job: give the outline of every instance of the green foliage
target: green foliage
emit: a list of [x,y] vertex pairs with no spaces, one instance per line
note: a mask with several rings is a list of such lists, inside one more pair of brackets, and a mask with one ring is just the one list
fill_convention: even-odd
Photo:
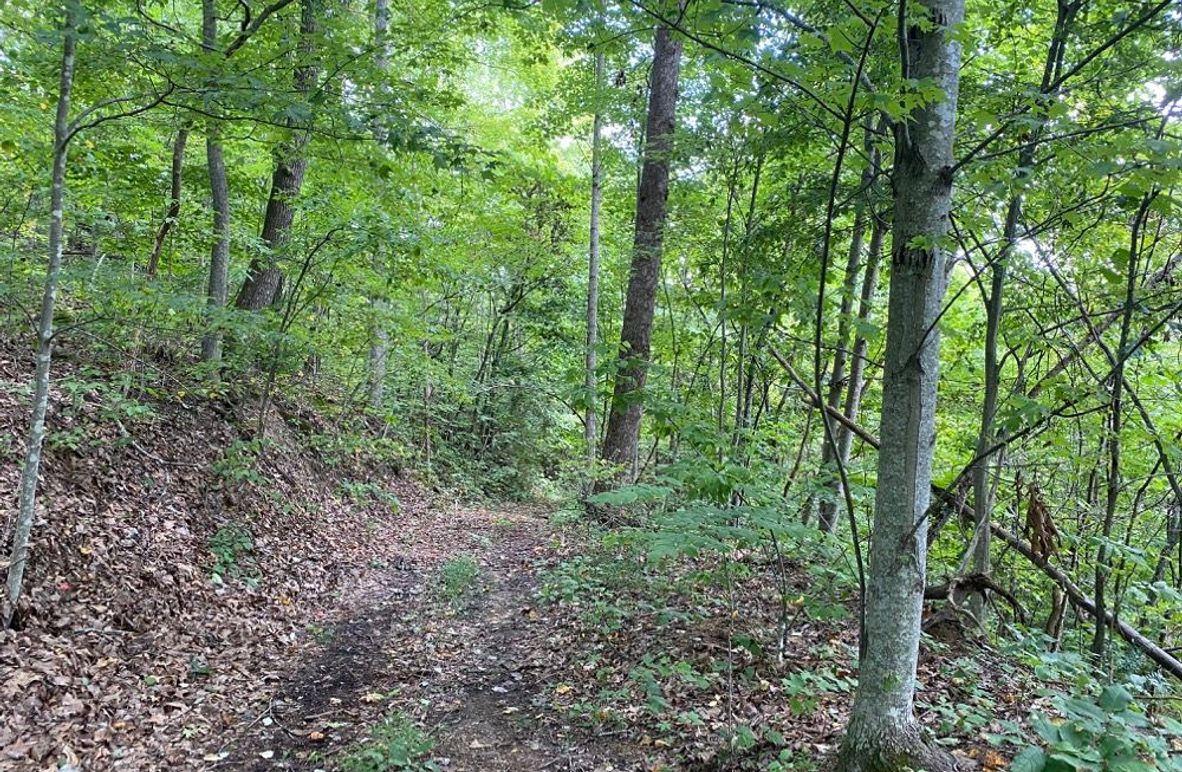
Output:
[[1059,717],[1054,718],[1037,711],[1032,718],[1032,726],[1043,742],[1043,747],[1031,747],[1021,751],[1011,768],[1023,772],[1067,772],[1071,770],[1111,770],[1115,772],[1145,772],[1182,769],[1182,758],[1175,752],[1176,744],[1182,740],[1182,723],[1167,715],[1155,721],[1139,710],[1132,692],[1121,685],[1111,684],[1103,688],[1096,697],[1056,694],[1051,701]]
[[832,667],[817,670],[799,670],[782,679],[783,694],[788,698],[788,708],[793,714],[802,716],[812,714],[823,694],[836,692],[849,693],[856,684],[856,679],[846,676],[835,675]]
[[[394,3],[385,41],[361,7],[319,3],[318,34],[300,44],[298,2],[262,19],[253,4],[221,2],[213,51],[199,46],[200,4],[116,1],[75,5],[82,19],[64,212],[67,234],[54,341],[80,364],[54,384],[48,447],[83,454],[97,441],[131,443],[126,427],[193,398],[245,425],[259,403],[312,405],[315,421],[284,411],[354,505],[398,508],[398,500],[366,474],[414,467],[428,485],[462,498],[575,500],[604,469],[586,458],[582,420],[594,405],[603,428],[622,360],[618,342],[634,241],[637,156],[644,143],[649,13],[677,5],[551,0],[456,9],[454,2]],[[591,498],[629,523],[548,574],[541,593],[610,632],[637,618],[681,619],[717,610],[677,607],[670,597],[698,599],[754,572],[742,554],[807,575],[808,591],[768,583],[770,597],[815,623],[845,621],[859,585],[854,554],[869,544],[877,478],[873,443],[853,439],[841,491],[817,412],[783,362],[829,399],[845,402],[852,369],[834,366],[839,353],[864,348],[859,425],[877,427],[887,315],[895,122],[942,98],[939,88],[900,73],[893,5],[877,0],[777,9],[775,3],[700,1],[687,8],[669,216],[645,383],[637,481]],[[941,487],[962,480],[981,432],[985,313],[992,277],[1004,278],[995,431],[1008,440],[988,468],[995,520],[1016,532],[1033,503],[1050,504],[1060,543],[1046,558],[1078,584],[1106,581],[1110,609],[1162,642],[1182,634],[1173,475],[1180,462],[1178,267],[1182,141],[1177,137],[1180,33],[1170,10],[1131,29],[1138,12],[1106,3],[1059,21],[1069,3],[970,4],[966,21],[948,33],[965,46],[953,181],[954,234],[942,241],[919,236],[910,246],[950,250],[933,474]],[[62,41],[59,7],[18,0],[0,6],[0,333],[23,342],[35,318],[45,272],[50,122]],[[1154,665],[1116,639],[1097,661],[1085,656],[1092,624],[1072,614],[1053,643],[1000,608],[984,621],[988,637],[1041,678],[1086,695],[1102,673],[1147,691]],[[284,272],[282,297],[261,313],[211,305],[207,297],[212,211],[202,136],[222,140],[230,187],[231,299],[255,260]],[[584,390],[591,113],[603,117],[599,368]],[[1075,716],[1044,738],[1043,756],[1099,753],[1101,730],[1114,732],[1113,756],[1155,753],[1130,707],[1100,725],[1078,703],[1063,704]],[[306,135],[306,175],[289,232],[270,245],[260,235],[277,156]],[[213,468],[224,486],[265,485],[266,414],[255,439],[234,441]],[[994,709],[979,683],[926,706],[944,732],[976,732]],[[1032,611],[1049,607],[1050,583],[1010,549],[993,550],[994,576]],[[250,579],[251,531],[228,523],[211,538],[217,580]],[[927,515],[944,526],[930,548],[929,577],[953,575],[971,534],[937,506]],[[152,277],[145,271],[168,208],[172,143],[182,126],[194,133],[180,163],[181,202]],[[839,686],[819,671],[786,676],[790,711]],[[441,568],[441,594],[459,602],[480,578],[469,556]],[[658,701],[664,680],[683,678],[657,659],[627,685]],[[861,286],[873,225],[881,225],[880,286]],[[1063,34],[1062,82],[1038,87],[1055,33]],[[756,660],[766,657],[767,631],[739,630],[730,643]],[[835,536],[816,533],[816,511],[834,503],[840,514]],[[200,342],[214,332],[225,342],[220,362],[199,362]],[[1114,400],[1113,355],[1125,357],[1126,399]],[[593,528],[571,508],[553,515],[554,525]],[[294,68],[316,71],[312,89],[293,88]],[[606,56],[606,82],[593,80],[591,51]],[[380,374],[368,354],[382,340],[388,367]],[[728,737],[735,747],[751,744],[758,727]],[[908,22],[926,30],[932,22],[911,5]],[[2,437],[4,457],[16,460],[16,439]],[[1017,238],[1004,235],[1009,210],[1017,215]],[[3,383],[3,390],[26,400],[26,385]],[[818,254],[834,257],[820,276]]]
[[474,558],[468,555],[461,555],[447,559],[440,571],[440,591],[447,600],[453,603],[458,603],[474,589],[480,576],[480,567]]
[[415,772],[433,772],[440,767],[427,758],[435,742],[408,717],[398,712],[389,716],[371,730],[369,739],[340,759],[339,767],[346,772],[386,772],[390,770],[407,770]]
[[222,458],[213,464],[213,471],[228,485],[238,485],[246,483],[258,485],[264,484],[264,479],[258,468],[258,463],[269,444],[268,440],[255,438],[251,440],[236,440],[226,449]]
[[211,578],[215,584],[224,584],[230,581],[239,580],[252,585],[257,583],[258,579],[253,566],[254,539],[250,528],[243,524],[231,522],[221,525],[209,540],[209,550],[215,561],[211,571]]
[[380,483],[342,479],[338,484],[341,493],[355,504],[364,505],[372,502],[379,504],[387,508],[391,514],[397,514],[400,509],[400,502],[397,496]]
[[396,470],[407,455],[406,447],[395,438],[373,435],[363,426],[330,433],[314,433],[307,437],[308,444],[317,454],[322,463],[330,467],[346,467],[355,463],[363,463],[372,467],[382,467],[392,464]]
[[635,560],[623,558],[617,552],[616,559],[604,554],[577,556],[563,562],[544,577],[539,595],[544,602],[567,605],[578,610],[590,625],[610,631],[620,630],[628,618],[637,611],[634,600],[624,593],[630,588],[645,587],[652,588],[638,570]]

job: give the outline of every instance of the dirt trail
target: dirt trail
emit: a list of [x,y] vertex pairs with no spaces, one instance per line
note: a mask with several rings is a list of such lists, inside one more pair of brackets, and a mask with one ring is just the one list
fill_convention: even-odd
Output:
[[[391,715],[403,715],[421,724],[435,745],[430,756],[441,769],[480,772],[544,770],[626,770],[643,768],[629,748],[571,727],[549,708],[550,684],[545,611],[534,606],[539,576],[554,560],[546,514],[525,509],[498,512],[458,508],[449,512],[429,511],[408,524],[395,543],[374,546],[385,557],[375,559],[375,568],[342,604],[345,611],[336,623],[312,628],[320,642],[303,664],[294,667],[284,682],[271,685],[259,716],[218,750],[223,758],[211,766],[223,769],[330,769],[337,754],[366,741],[369,729]],[[443,573],[469,557],[479,566],[479,575],[461,599],[449,598],[443,590]]]

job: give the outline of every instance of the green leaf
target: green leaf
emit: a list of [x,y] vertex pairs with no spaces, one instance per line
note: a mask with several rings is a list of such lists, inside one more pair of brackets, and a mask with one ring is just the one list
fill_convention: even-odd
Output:
[[1101,693],[1098,702],[1100,706],[1110,713],[1118,713],[1126,709],[1133,701],[1132,695],[1121,685],[1114,684],[1105,687]]
[[1025,750],[1015,757],[1010,767],[1011,772],[1042,772],[1046,763],[1046,754],[1041,748],[1031,747]]

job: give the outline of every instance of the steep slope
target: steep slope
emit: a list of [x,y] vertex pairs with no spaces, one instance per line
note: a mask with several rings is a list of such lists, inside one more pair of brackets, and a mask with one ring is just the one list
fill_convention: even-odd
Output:
[[[214,737],[246,720],[256,692],[285,668],[293,653],[310,643],[307,628],[336,605],[340,594],[382,558],[400,519],[425,506],[416,485],[353,462],[331,467],[308,447],[309,436],[286,425],[274,410],[262,444],[227,403],[188,396],[173,385],[171,399],[131,398],[107,375],[64,353],[58,356],[34,542],[18,629],[0,633],[0,698],[7,707],[0,718],[0,766],[151,769],[185,767]],[[0,437],[8,438],[0,460],[0,501],[13,508],[27,420],[27,383],[32,364],[26,350],[10,342],[0,347]]]

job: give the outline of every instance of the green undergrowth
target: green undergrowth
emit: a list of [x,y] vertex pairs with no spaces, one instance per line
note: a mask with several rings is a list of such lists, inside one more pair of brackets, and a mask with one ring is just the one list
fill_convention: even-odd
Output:
[[[799,525],[784,511],[773,508],[739,508],[705,504],[667,505],[668,489],[660,485],[635,486],[599,499],[610,506],[645,510],[629,527],[603,531],[572,509],[559,511],[551,521],[578,543],[577,551],[543,577],[541,599],[570,610],[583,643],[571,656],[571,680],[555,687],[553,704],[573,721],[596,731],[625,732],[664,763],[732,769],[814,770],[814,759],[791,741],[825,701],[848,700],[855,682],[848,665],[854,652],[838,636],[852,621],[849,605],[856,583],[836,542]],[[808,629],[807,644],[792,633]],[[801,561],[805,554],[818,556],[818,560]]]
[[428,758],[435,744],[433,739],[404,714],[395,712],[371,729],[369,738],[347,753],[339,760],[338,767],[343,772],[386,772],[390,770],[405,770],[413,772],[434,772],[440,768]]
[[460,555],[451,558],[444,563],[439,572],[440,594],[449,602],[457,605],[476,590],[480,576],[480,569],[476,559],[469,555]]
[[[577,549],[543,578],[541,599],[571,611],[581,644],[570,655],[569,679],[555,686],[552,704],[575,722],[594,730],[626,733],[664,762],[731,769],[804,770],[816,768],[810,742],[835,747],[857,684],[857,581],[847,543],[800,524],[793,508],[730,506],[679,500],[672,485],[649,484],[623,489],[599,498],[598,502],[629,511],[631,526],[604,530],[572,508],[555,513],[551,521]],[[1182,734],[1169,682],[1135,662],[1107,679],[1098,676],[1092,663],[1076,653],[1050,653],[1045,638],[1007,619],[978,646],[924,636],[922,647],[938,673],[917,696],[917,714],[935,742],[1028,772],[1182,769]]]

